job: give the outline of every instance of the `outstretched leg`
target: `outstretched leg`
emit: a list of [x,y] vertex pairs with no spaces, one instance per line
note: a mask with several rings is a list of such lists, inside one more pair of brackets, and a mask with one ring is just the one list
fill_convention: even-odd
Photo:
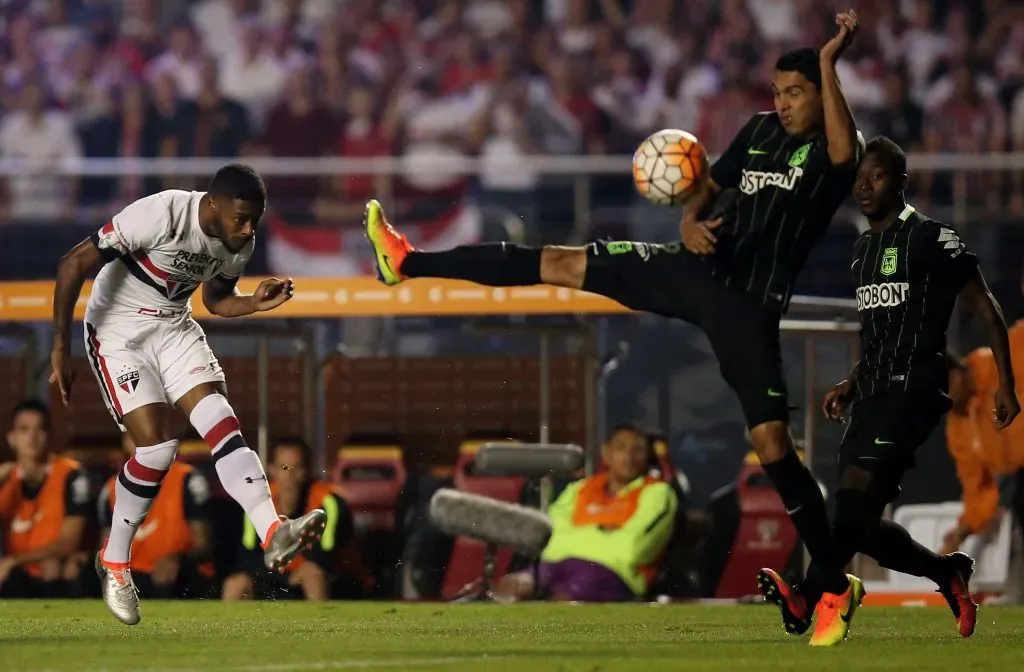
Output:
[[195,386],[176,401],[176,406],[189,417],[190,422],[211,448],[216,471],[226,491],[245,511],[261,540],[265,553],[265,561],[269,569],[281,571],[308,545],[318,540],[327,521],[324,510],[316,509],[296,520],[284,520],[279,517],[272,498],[266,474],[257,454],[249,448],[241,432],[240,424],[227,399],[225,387],[219,383],[208,382]]

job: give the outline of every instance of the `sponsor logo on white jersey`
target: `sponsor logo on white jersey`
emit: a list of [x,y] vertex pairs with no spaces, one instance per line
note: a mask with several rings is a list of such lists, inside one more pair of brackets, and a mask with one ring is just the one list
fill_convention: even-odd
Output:
[[857,306],[859,311],[880,308],[889,308],[897,306],[905,302],[909,296],[909,282],[892,282],[862,286],[857,289]]
[[804,171],[801,167],[791,167],[787,173],[766,172],[743,170],[741,176],[740,189],[744,194],[751,195],[767,187],[775,187],[792,191],[802,176]]

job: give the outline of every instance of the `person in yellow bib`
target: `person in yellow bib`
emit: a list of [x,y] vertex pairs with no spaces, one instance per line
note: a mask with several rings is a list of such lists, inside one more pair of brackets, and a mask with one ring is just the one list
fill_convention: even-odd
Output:
[[524,597],[530,594],[557,601],[610,602],[635,600],[646,594],[674,530],[678,504],[676,495],[669,483],[648,475],[652,447],[647,434],[631,424],[613,428],[601,451],[605,469],[596,475],[574,482],[567,486],[548,511],[552,525],[552,535],[540,558],[535,591],[529,576],[516,575],[499,587],[499,593],[509,597]]

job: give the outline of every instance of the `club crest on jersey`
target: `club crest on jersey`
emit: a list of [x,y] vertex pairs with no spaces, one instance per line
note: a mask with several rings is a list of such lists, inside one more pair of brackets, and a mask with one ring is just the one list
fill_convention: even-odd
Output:
[[140,377],[140,373],[137,371],[131,371],[121,375],[117,379],[117,384],[126,393],[131,394],[135,391],[139,383]]
[[806,162],[810,153],[811,145],[810,143],[803,145],[795,150],[788,161],[789,165],[793,167],[802,167]]
[[880,273],[883,275],[888,276],[892,275],[896,272],[898,263],[898,248],[884,248],[883,255],[881,260]]

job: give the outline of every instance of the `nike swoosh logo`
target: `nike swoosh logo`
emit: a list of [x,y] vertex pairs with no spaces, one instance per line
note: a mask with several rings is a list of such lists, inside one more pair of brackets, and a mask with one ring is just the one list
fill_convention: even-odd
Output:
[[874,441],[875,445],[893,445],[894,443],[895,442],[882,440],[880,438],[876,438]]
[[756,149],[748,149],[747,153],[749,154],[747,155],[767,155],[767,151]]
[[787,509],[786,511],[787,515],[791,515],[790,516],[794,515],[800,511],[803,507],[802,505],[791,510]]
[[388,255],[382,255],[382,260],[386,268],[389,273],[393,273],[393,271],[390,263],[390,259]]
[[781,397],[785,396],[784,393],[776,391],[776,390],[770,388],[767,392],[768,396],[773,397]]

